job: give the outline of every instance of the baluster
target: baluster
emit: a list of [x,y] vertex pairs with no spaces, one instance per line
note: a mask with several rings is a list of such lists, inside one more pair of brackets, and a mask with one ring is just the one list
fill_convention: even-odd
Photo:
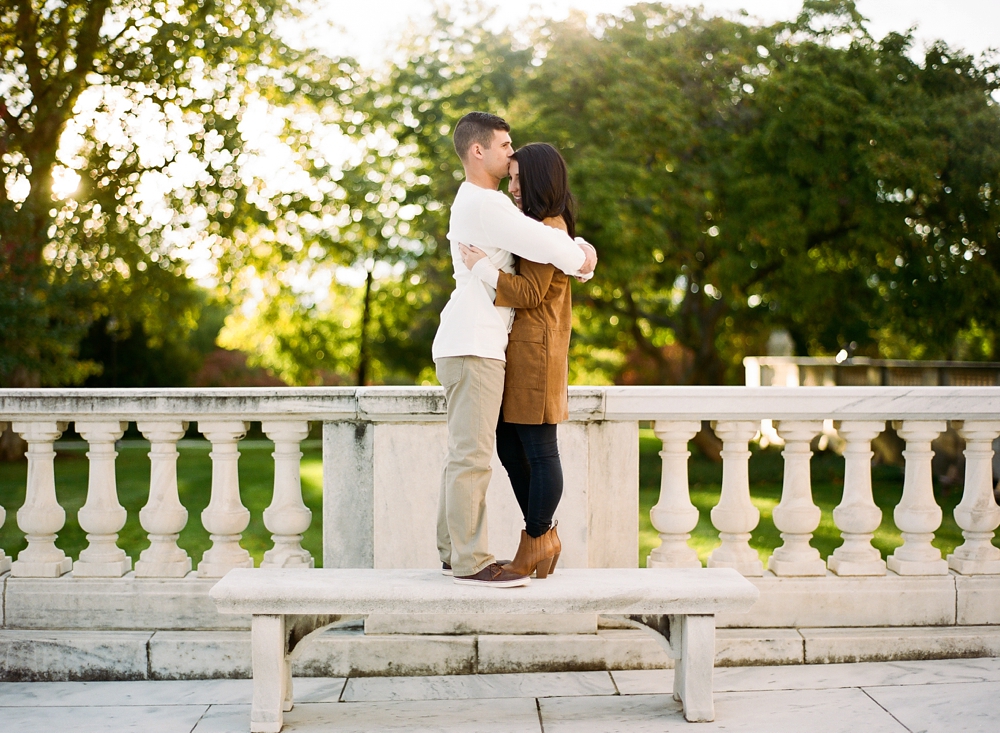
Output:
[[752,531],[759,523],[759,512],[750,500],[748,462],[751,454],[748,448],[748,441],[757,433],[758,423],[746,421],[719,421],[715,427],[715,432],[723,442],[723,475],[720,501],[711,511],[712,524],[719,530],[721,543],[712,553],[708,561],[708,567],[731,567],[748,576],[762,576],[763,565],[756,550],[748,546]]
[[780,421],[777,426],[777,432],[786,443],[782,453],[784,461],[783,483],[780,503],[773,510],[773,520],[783,539],[783,544],[774,551],[769,559],[768,569],[778,576],[821,576],[826,574],[826,566],[817,549],[808,544],[812,534],[819,525],[822,513],[812,500],[810,464],[811,455],[810,442],[814,436],[823,431],[822,421]]
[[128,423],[117,421],[76,421],[76,430],[89,444],[87,455],[89,462],[88,492],[86,502],[77,515],[80,526],[87,533],[88,547],[82,551],[79,558],[73,565],[74,577],[121,577],[131,569],[132,561],[117,544],[118,534],[126,522],[128,512],[118,503],[115,468],[115,442],[122,437]]
[[647,567],[702,567],[695,550],[688,545],[691,531],[696,527],[699,517],[698,509],[691,503],[688,475],[688,459],[691,455],[687,448],[689,442],[702,427],[699,421],[676,422],[668,421],[655,421],[653,431],[662,440],[663,448],[659,454],[662,460],[661,487],[657,503],[650,511],[651,522],[660,534],[661,545],[651,551],[647,559]]
[[[11,566],[11,558],[6,555],[2,547],[0,547],[0,575],[9,571]],[[4,507],[0,504],[0,529],[4,525],[6,518],[6,513]],[[2,436],[7,427],[7,423],[3,422],[0,422],[0,436]]]
[[188,519],[188,512],[179,500],[177,480],[177,441],[182,438],[188,426],[187,422],[172,420],[168,421],[141,421],[136,424],[138,428],[151,443],[149,455],[151,466],[149,499],[139,514],[142,527],[149,534],[150,546],[142,552],[135,568],[135,577],[184,577],[192,568],[192,561],[186,552],[177,546],[177,540]]
[[54,544],[58,532],[65,524],[65,511],[57,502],[55,490],[53,444],[67,427],[67,422],[14,422],[11,428],[28,443],[27,453],[28,467],[25,504],[17,511],[17,526],[25,533],[28,544],[18,555],[11,567],[13,577],[35,577],[56,578],[68,572],[72,569],[72,560]]
[[314,560],[310,553],[301,547],[302,534],[307,530],[311,522],[312,512],[305,505],[302,498],[300,470],[301,452],[299,448],[301,441],[308,437],[309,427],[308,422],[300,421],[291,422],[273,421],[262,423],[263,432],[275,443],[274,460],[274,487],[272,501],[263,514],[265,526],[272,534],[274,545],[263,557],[260,567],[314,567]]
[[963,575],[1000,573],[1000,549],[992,544],[994,532],[1000,524],[1000,511],[993,494],[992,469],[992,442],[1000,431],[1000,421],[970,421],[965,423],[959,431],[967,443],[964,493],[961,501],[954,511],[955,521],[963,531],[964,543],[948,556],[947,561],[951,569]]
[[827,560],[831,571],[840,576],[886,575],[886,565],[879,551],[870,543],[882,519],[882,512],[873,500],[871,476],[871,460],[874,454],[871,449],[871,441],[885,429],[884,422],[866,421],[841,422],[837,431],[846,440],[844,486],[842,501],[833,511],[834,522],[841,531],[844,541]]
[[903,452],[905,463],[903,497],[894,510],[895,525],[900,529],[904,542],[887,560],[888,568],[900,575],[942,575],[948,573],[948,564],[941,556],[940,551],[931,545],[935,530],[941,525],[942,511],[936,502],[933,493],[931,460],[933,456],[930,442],[946,429],[945,421],[903,421],[897,432],[906,442],[906,448]]
[[248,552],[239,545],[241,535],[249,523],[250,513],[241,502],[239,488],[237,442],[245,435],[249,425],[242,421],[207,421],[198,423],[199,430],[212,444],[212,479],[210,503],[201,514],[202,524],[209,532],[213,545],[204,555],[198,566],[198,577],[222,577],[228,570],[239,567],[253,567],[253,561]]

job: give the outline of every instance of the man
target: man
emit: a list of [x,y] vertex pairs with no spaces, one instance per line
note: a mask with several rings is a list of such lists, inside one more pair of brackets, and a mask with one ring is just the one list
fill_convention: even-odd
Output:
[[501,180],[507,176],[509,159],[513,152],[508,124],[501,117],[476,111],[464,116],[455,127],[454,144],[465,171],[465,178],[451,208],[449,233],[456,286],[442,313],[432,350],[438,378],[445,390],[448,428],[448,453],[443,474],[438,521],[438,546],[444,572],[452,571],[456,583],[502,587],[525,585],[531,580],[503,568],[488,551],[485,511],[497,423],[503,394],[505,353],[513,309],[494,306],[495,290],[465,268],[459,250],[459,243],[477,246],[497,268],[513,274],[514,254],[536,262],[552,264],[569,275],[586,276],[594,270],[597,255],[588,243],[576,244],[566,233],[524,216],[498,188]]

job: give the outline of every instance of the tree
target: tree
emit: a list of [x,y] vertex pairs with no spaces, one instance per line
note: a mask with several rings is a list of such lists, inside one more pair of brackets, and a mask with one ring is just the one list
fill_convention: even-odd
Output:
[[[347,64],[288,47],[274,31],[276,19],[296,13],[297,4],[283,0],[168,0],[160,3],[135,0],[19,0],[0,9],[0,75],[2,82],[0,153],[4,161],[4,185],[0,187],[0,326],[0,384],[75,384],[95,371],[96,364],[78,358],[79,343],[94,322],[115,323],[119,339],[127,339],[134,326],[156,340],[195,327],[200,299],[186,296],[192,290],[185,273],[191,259],[199,258],[212,265],[225,292],[248,268],[295,250],[302,242],[299,218],[329,205],[330,192],[312,185],[290,192],[261,175],[261,141],[284,143],[296,133],[294,115],[279,112],[336,98],[351,70]],[[299,145],[284,168],[300,170],[310,183],[326,173],[326,162]],[[278,131],[255,129],[256,115],[279,121]]]
[[[503,114],[532,58],[529,49],[515,50],[512,33],[487,31],[492,11],[473,6],[464,18],[439,11],[428,28],[413,28],[401,49],[406,60],[380,73],[356,77],[340,115],[342,131],[353,139],[357,150],[335,175],[341,206],[327,231],[332,246],[312,259],[312,267],[340,266],[354,272],[331,282],[321,302],[288,287],[274,286],[281,296],[246,319],[235,318],[223,334],[226,343],[252,352],[257,365],[266,365],[291,382],[316,383],[350,379],[356,383],[432,381],[431,345],[440,313],[454,286],[447,234],[449,206],[464,175],[450,138],[455,122],[468,111],[482,109]],[[324,351],[326,362],[316,359],[317,352]]]
[[768,32],[723,19],[703,17],[699,11],[639,3],[618,16],[603,16],[596,36],[578,18],[543,29],[544,58],[515,108],[530,124],[530,138],[553,141],[567,157],[580,207],[580,231],[596,245],[602,258],[597,275],[585,292],[578,317],[584,342],[636,353],[648,364],[647,373],[633,377],[642,381],[713,384],[728,381],[727,368],[744,349],[743,336],[731,330],[732,305],[756,274],[748,267],[724,224],[729,205],[724,193],[732,177],[736,144],[755,124],[749,99],[754,88],[769,71],[760,50],[769,40]]
[[553,141],[566,154],[580,204],[581,231],[598,246],[602,264],[578,308],[581,341],[588,348],[614,346],[628,357],[617,379],[663,383],[719,383],[741,380],[741,356],[761,347],[771,327],[790,328],[802,354],[832,354],[852,343],[862,353],[891,356],[956,356],[956,333],[975,340],[980,359],[996,353],[997,311],[986,303],[997,290],[997,236],[1000,226],[994,198],[1000,176],[1000,121],[992,95],[998,88],[997,66],[934,46],[921,66],[907,56],[911,38],[895,34],[874,41],[852,1],[810,0],[796,22],[761,28],[655,4],[637,4],[617,16],[602,17],[595,35],[578,18],[544,27],[537,41],[543,58],[514,104],[514,118],[530,121],[530,138]]
[[[774,68],[755,96],[757,123],[738,152],[743,171],[731,191],[732,221],[745,252],[770,277],[750,290],[753,308],[740,310],[741,326],[756,318],[785,327],[794,335],[800,353],[832,354],[851,343],[860,354],[900,358],[988,358],[997,351],[998,311],[990,303],[1000,283],[1000,212],[994,198],[1000,178],[1000,110],[990,95],[1000,89],[997,66],[951,51],[941,42],[929,48],[922,66],[909,58],[910,36],[894,34],[875,42],[851,2],[808,2],[796,23],[777,29],[780,42],[773,49]],[[978,354],[969,348],[971,339],[978,339]]]

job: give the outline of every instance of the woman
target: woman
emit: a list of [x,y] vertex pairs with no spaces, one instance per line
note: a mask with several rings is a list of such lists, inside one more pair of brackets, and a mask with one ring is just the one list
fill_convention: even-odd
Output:
[[[553,571],[562,548],[552,519],[563,491],[563,478],[557,443],[557,424],[568,418],[568,351],[571,331],[572,307],[569,277],[551,265],[519,260],[513,275],[497,270],[479,249],[462,246],[463,262],[487,283],[496,280],[496,305],[516,308],[506,353],[506,373],[502,407],[497,428],[497,453],[508,474],[525,522],[515,559],[506,567],[516,573],[544,578]],[[565,162],[554,146],[534,142],[521,148],[511,157],[509,192],[523,213],[550,226],[560,228],[575,238],[575,218]]]

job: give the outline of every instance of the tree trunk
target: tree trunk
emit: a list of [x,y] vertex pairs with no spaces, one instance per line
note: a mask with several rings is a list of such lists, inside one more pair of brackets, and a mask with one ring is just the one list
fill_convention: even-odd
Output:
[[373,272],[370,268],[367,273],[364,296],[360,338],[359,359],[356,380],[357,386],[363,386],[368,382],[369,363],[370,359],[368,337],[368,329],[370,320],[371,300],[371,295],[373,280]]

